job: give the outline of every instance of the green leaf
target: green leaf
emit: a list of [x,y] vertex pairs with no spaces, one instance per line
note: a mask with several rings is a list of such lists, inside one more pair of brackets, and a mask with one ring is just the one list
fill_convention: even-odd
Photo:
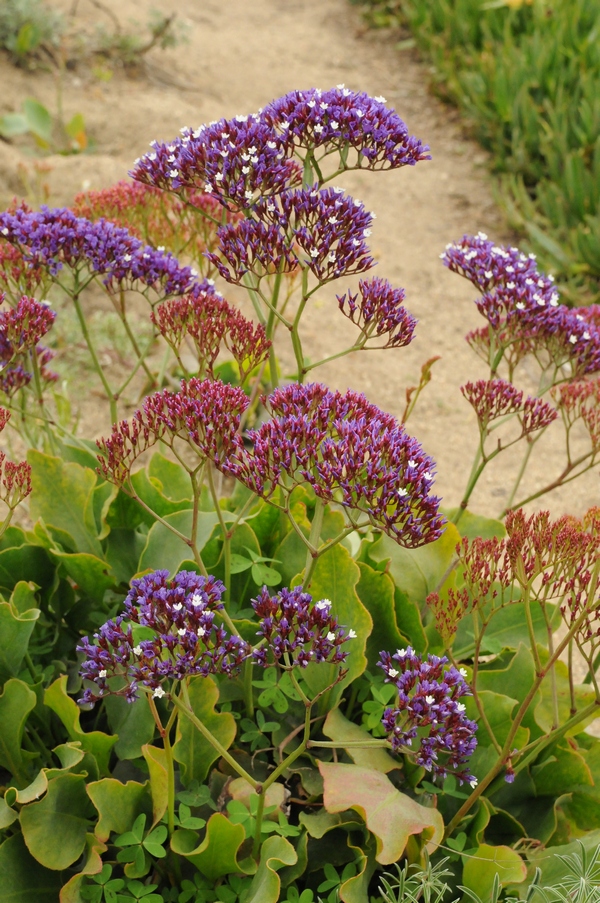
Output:
[[369,548],[369,557],[376,562],[389,562],[388,570],[397,588],[404,592],[412,602],[422,605],[429,594],[437,589],[454,557],[456,547],[460,540],[460,534],[453,524],[447,523],[444,532],[438,540],[416,549],[406,549],[384,534]]
[[[326,598],[332,601],[331,611],[341,626],[354,630],[357,636],[347,641],[344,648],[350,653],[343,666],[348,672],[344,679],[334,687],[329,696],[329,707],[333,707],[334,701],[340,698],[344,688],[364,672],[368,662],[365,655],[366,644],[373,627],[373,622],[371,616],[358,597],[355,589],[360,577],[359,567],[344,547],[338,544],[317,560],[309,590],[315,600]],[[320,692],[337,680],[339,666],[321,663],[312,663],[303,671],[303,677],[313,694]]]
[[21,113],[8,113],[0,118],[0,136],[7,139],[20,135],[25,134],[29,131],[29,126],[26,117]]
[[[554,665],[558,706],[559,724],[563,724],[571,717],[571,703],[568,667],[564,662],[558,661]],[[535,709],[535,721],[543,733],[550,732],[554,719],[554,708],[551,684],[548,678],[541,685],[539,701]],[[594,691],[590,686],[585,685],[575,685],[574,692],[577,709],[582,709],[594,701],[595,696]],[[593,711],[585,720],[581,721],[566,734],[572,736],[577,734],[599,717],[597,711]],[[547,650],[541,650],[542,665],[548,658]]]
[[63,675],[53,682],[46,690],[44,694],[44,702],[60,719],[66,729],[71,740],[79,741],[83,750],[90,753],[95,757],[101,774],[106,775],[109,771],[109,762],[111,751],[118,739],[117,735],[108,735],[100,731],[85,732],[81,729],[80,722],[81,711],[78,705],[67,693],[67,675]]
[[319,762],[319,769],[324,779],[324,806],[329,813],[338,813],[350,808],[356,810],[364,819],[369,830],[375,835],[377,842],[376,860],[380,863],[386,865],[397,861],[402,854],[411,835],[424,833],[428,842],[436,844],[443,838],[444,828],[442,817],[436,809],[426,808],[396,789],[385,774],[371,769],[348,764]]
[[[499,693],[482,690],[478,694],[490,727],[498,743],[503,746],[513,725],[515,709],[518,705],[518,700]],[[468,718],[478,721],[477,743],[479,747],[492,745],[492,740],[483,722],[479,720],[478,710],[472,698],[468,696],[465,700]],[[529,739],[529,732],[526,728],[520,727],[513,741],[514,748],[521,748],[526,745]]]
[[188,859],[197,869],[211,881],[215,881],[226,875],[243,871],[237,859],[237,855],[245,839],[245,831],[242,825],[234,824],[221,813],[214,813],[208,821],[204,840],[197,846],[198,836],[196,832],[187,830],[176,830],[171,839],[171,848],[173,852]]
[[85,775],[60,774],[48,782],[48,792],[41,801],[29,804],[21,809],[20,820],[24,839],[30,852],[36,860],[47,868],[61,870],[70,866],[80,857],[84,849],[91,807],[85,789]]
[[147,764],[149,772],[151,796],[152,796],[153,818],[152,827],[159,823],[167,810],[168,800],[168,775],[167,760],[165,750],[149,745],[144,745],[141,750]]
[[507,846],[491,846],[487,844],[480,844],[474,854],[466,861],[463,872],[463,882],[465,886],[476,893],[483,900],[487,899],[492,889],[495,875],[498,875],[501,885],[522,883],[526,879],[527,869],[519,854]]
[[24,729],[29,713],[35,708],[37,700],[35,693],[23,681],[15,679],[9,679],[4,686],[0,701],[0,765],[5,768],[16,778],[21,778],[24,765],[21,744]]
[[40,613],[35,600],[35,584],[26,583],[22,581],[17,584],[9,602],[0,602],[0,683],[4,682],[11,677],[16,677],[20,671],[24,657],[27,652],[30,638]]
[[[219,754],[188,719],[180,712],[178,720],[178,738],[173,748],[174,759],[181,764],[181,778],[185,786],[195,779],[200,782],[204,781],[213,762],[219,758]],[[191,678],[189,686],[190,701],[195,715],[227,750],[231,744],[236,734],[235,718],[228,712],[219,713],[214,710],[220,696],[218,686],[212,677],[198,677]]]
[[150,478],[159,481],[161,493],[171,501],[186,501],[191,502],[193,495],[190,477],[181,464],[168,459],[159,452],[155,452],[148,463],[147,471]]
[[[373,737],[361,727],[346,719],[339,709],[335,709],[329,712],[322,729],[324,735],[339,743],[342,748],[345,741],[372,741]],[[352,747],[346,750],[356,765],[385,773],[402,767],[401,762],[393,757],[383,748],[364,748]]]
[[[185,498],[175,501],[167,497],[164,491],[162,480],[148,475],[149,464],[147,469],[141,469],[132,474],[131,481],[136,494],[152,511],[163,517],[179,511],[190,510],[192,506],[191,500]],[[152,515],[144,511],[143,513],[144,521],[150,526],[154,520]]]
[[82,594],[97,604],[102,604],[106,590],[115,587],[115,579],[106,561],[88,553],[70,553],[51,550],[50,555],[62,564],[65,570]]
[[[506,530],[502,521],[474,514],[467,509],[463,511],[459,520],[457,527],[461,537],[465,537],[471,540],[479,537],[485,539],[497,538],[501,539],[506,536]],[[453,508],[449,509],[442,509],[444,515],[451,521],[458,509]]]
[[553,749],[553,754],[542,764],[534,766],[531,771],[535,786],[537,796],[550,796],[555,798],[586,786],[594,786],[594,780],[582,754],[568,746],[558,746]]
[[142,755],[142,746],[152,742],[156,728],[154,720],[148,704],[147,698],[143,696],[130,703],[122,697],[114,695],[110,695],[105,698],[104,703],[110,729],[118,738],[113,750],[121,760],[135,759]]
[[254,563],[251,570],[253,581],[259,586],[265,585],[270,586],[275,586],[281,583],[282,577],[278,570],[261,563]]
[[104,869],[101,855],[107,851],[107,846],[92,834],[86,834],[86,840],[85,861],[81,871],[71,877],[67,883],[61,888],[60,897],[60,903],[81,903],[80,889],[86,875],[93,876],[99,875]]
[[34,98],[26,98],[23,103],[23,111],[27,121],[30,131],[40,139],[45,145],[50,145],[52,138],[53,123],[51,114],[46,107]]
[[45,588],[51,586],[55,573],[55,563],[50,561],[47,551],[38,545],[23,544],[19,547],[6,548],[0,551],[0,587],[11,591],[19,581],[32,582],[41,587]]
[[[139,562],[139,571],[162,569],[167,569],[172,576],[178,571],[183,561],[190,560],[193,556],[190,546],[177,536],[166,526],[160,522],[156,522],[149,531],[146,543]],[[199,512],[197,516],[197,532],[196,541],[197,547],[200,552],[209,539],[218,520],[216,513],[210,512]],[[188,509],[163,516],[165,521],[186,537],[191,537],[193,522],[193,512]]]
[[267,838],[262,845],[258,869],[252,881],[246,899],[246,903],[276,903],[279,899],[281,881],[277,873],[283,866],[293,866],[297,861],[297,854],[291,843],[284,837],[274,835]]
[[31,856],[25,845],[21,835],[17,834],[11,837],[0,846],[0,874],[2,878],[0,885],[0,903],[56,903],[63,880],[58,874],[45,868]]
[[98,538],[93,506],[93,498],[96,485],[96,476],[94,472],[75,463],[65,463],[60,459],[30,448],[27,458],[32,470],[32,493],[30,499],[31,516],[35,519],[41,517],[48,527],[54,527],[69,535],[72,541],[71,551],[78,553],[87,553],[101,559],[103,558],[102,548]]
[[6,799],[2,797],[0,800],[0,831],[3,831],[11,825],[15,821],[18,819],[18,812],[7,805]]
[[99,781],[87,784],[87,793],[98,812],[99,819],[95,829],[96,836],[102,841],[107,841],[111,833],[122,834],[131,829],[136,819],[141,815],[152,817],[152,804],[148,782],[143,784],[132,781],[124,783],[112,778],[105,778]]
[[407,641],[398,628],[395,605],[394,585],[390,576],[374,569],[365,563],[359,562],[360,580],[356,587],[357,595],[371,616],[373,623],[373,629],[368,639],[366,651],[369,667],[373,672],[382,650],[390,651],[407,646]]

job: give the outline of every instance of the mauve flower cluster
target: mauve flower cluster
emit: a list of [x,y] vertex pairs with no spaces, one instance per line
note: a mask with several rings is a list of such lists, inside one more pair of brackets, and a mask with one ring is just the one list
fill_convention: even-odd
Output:
[[[517,343],[523,345],[520,354],[531,353],[535,355],[546,352],[557,368],[570,362],[572,370],[570,376],[580,376],[598,371],[600,367],[600,329],[584,309],[569,309],[559,303],[559,296],[552,277],[538,273],[534,255],[526,256],[516,249],[499,246],[488,240],[484,232],[475,237],[465,235],[460,242],[449,245],[441,256],[446,266],[470,280],[483,295],[475,303],[496,334],[496,345],[507,346]],[[475,333],[474,337],[481,345],[481,337]]]
[[241,284],[247,273],[251,273],[259,280],[268,275],[290,273],[298,268],[298,262],[286,237],[277,226],[252,219],[246,219],[234,225],[229,224],[218,229],[218,253],[208,252],[206,256],[226,281],[233,284]]
[[524,393],[509,382],[499,378],[491,380],[480,380],[468,383],[461,387],[462,394],[475,410],[481,430],[485,434],[490,422],[501,417],[512,415],[518,415],[521,426],[521,437],[547,426],[557,418],[558,412],[549,404],[538,397],[524,397]]
[[[169,190],[194,188],[211,194],[224,203],[248,209],[262,196],[276,194],[301,182],[301,168],[291,157],[298,149],[322,149],[324,154],[339,151],[341,168],[392,169],[429,159],[426,146],[408,133],[407,127],[394,110],[388,109],[383,98],[371,98],[367,94],[354,92],[341,85],[328,91],[295,91],[275,100],[256,114],[220,120],[194,129],[182,128],[182,135],[168,144],[152,143],[152,151],[137,161],[131,174],[135,180]],[[357,162],[348,163],[347,154],[352,147],[357,154]]]
[[142,285],[159,289],[168,294],[180,294],[190,289],[194,282],[194,276],[190,267],[182,267],[173,255],[146,245],[126,230],[102,219],[95,223],[76,215],[67,208],[50,209],[45,206],[38,212],[18,208],[14,213],[6,212],[0,214],[0,237],[19,247],[26,261],[33,266],[44,266],[55,277],[64,265],[74,269],[85,267],[95,274],[104,276],[103,281],[107,287],[114,290]]
[[230,458],[237,460],[242,448],[239,432],[240,419],[249,402],[243,390],[217,380],[192,378],[182,382],[180,391],[176,393],[165,390],[146,397],[141,410],[135,412],[131,421],[124,420],[113,426],[111,436],[96,442],[102,454],[98,459],[105,479],[121,486],[128,477],[133,463],[145,451],[160,440],[171,446],[178,437],[190,444],[200,458],[210,461],[222,470],[228,471]]
[[151,315],[152,321],[178,356],[186,335],[192,338],[197,356],[199,372],[207,371],[212,377],[214,365],[223,346],[229,350],[238,366],[242,382],[255,367],[259,366],[268,354],[271,343],[267,338],[263,324],[255,325],[229,304],[222,297],[208,282],[196,286],[190,294],[165,301],[157,306]]
[[[241,637],[227,634],[223,627],[215,624],[215,614],[224,607],[221,601],[224,590],[222,582],[213,577],[205,577],[183,570],[170,580],[168,571],[158,570],[141,578],[133,580],[124,604],[124,614],[106,622],[94,636],[92,643],[86,636],[76,650],[86,656],[79,671],[82,679],[93,681],[96,686],[85,690],[79,704],[91,704],[111,693],[123,696],[131,703],[138,695],[138,688],[141,684],[151,690],[154,697],[164,697],[163,680],[178,680],[197,675],[221,674],[232,675],[250,654],[250,647]],[[154,630],[154,636],[135,643],[132,623]],[[124,685],[111,688],[108,682],[118,676]]]
[[386,279],[359,280],[360,301],[357,294],[349,292],[337,297],[341,312],[359,327],[365,338],[380,338],[387,335],[385,344],[377,347],[383,348],[407,346],[412,340],[417,321],[403,306],[405,295],[404,289],[394,289]]
[[34,264],[25,260],[23,255],[19,249],[6,242],[0,242],[0,286],[4,287],[15,299],[23,294],[32,295],[40,291],[44,293],[50,284],[51,280],[46,269],[39,264]]
[[[397,168],[429,159],[428,150],[417,138],[409,135],[406,125],[394,110],[386,108],[384,97],[371,97],[365,93],[352,91],[341,84],[330,90],[322,91],[317,89],[295,90],[269,103],[261,113],[261,119],[275,129],[289,155],[296,149],[307,150],[323,150],[323,156],[336,151],[344,156],[351,147],[358,155],[356,166],[373,170]],[[342,158],[342,166],[349,168],[346,160]]]
[[[54,356],[53,352],[37,343],[52,327],[56,314],[47,305],[27,296],[22,296],[14,308],[0,311],[0,389],[6,396],[11,397],[19,390],[31,382],[33,374],[25,367],[30,365],[29,352],[36,355],[41,384],[46,385],[57,380],[59,376],[46,368]],[[0,304],[4,301],[6,295],[0,294]]]
[[[5,453],[0,451],[0,499],[12,510],[31,493],[31,466],[26,462],[15,463],[7,459]],[[5,428],[11,416],[10,412],[0,406],[0,433]]]
[[395,418],[369,403],[364,395],[349,390],[343,394],[318,384],[298,385],[294,384],[274,391],[266,401],[272,417],[247,435],[253,449],[246,451],[235,473],[239,480],[259,495],[270,500],[278,486],[285,494],[302,482],[308,482],[319,497],[327,501],[335,501],[366,516],[369,522],[391,535],[399,544],[413,548],[435,540],[441,533],[443,520],[439,513],[439,499],[430,493],[434,477],[434,464],[416,440],[409,436]]
[[[478,725],[466,716],[466,707],[459,699],[472,694],[465,680],[466,670],[448,666],[448,658],[429,654],[425,660],[410,647],[400,649],[393,655],[383,651],[378,665],[386,675],[385,682],[396,685],[398,696],[395,705],[385,710],[382,723],[388,734],[394,750],[412,754],[417,764],[443,779],[452,771],[461,783],[467,782],[474,786],[478,783],[464,767],[478,744],[475,735]],[[413,740],[418,740],[418,749],[412,750]]]
[[600,379],[574,381],[555,387],[551,390],[554,401],[563,418],[567,432],[571,430],[575,422],[580,419],[589,435],[591,443],[591,451],[594,456],[600,452]]
[[263,637],[266,642],[253,652],[258,663],[267,667],[271,653],[279,665],[287,669],[297,665],[305,668],[311,661],[338,664],[342,664],[349,654],[340,647],[348,640],[356,637],[354,631],[340,627],[331,612],[332,603],[327,599],[314,602],[311,595],[298,586],[293,589],[284,588],[272,597],[265,586],[257,598],[252,601],[252,605],[261,622],[257,635]]
[[130,174],[135,180],[167,190],[190,189],[212,195],[224,204],[244,209],[249,207],[262,195],[275,193],[301,181],[301,170],[297,163],[286,158],[284,144],[273,129],[261,121],[259,114],[248,116],[238,116],[232,119],[222,119],[196,129],[184,128],[181,135],[168,144],[151,141],[152,151],[136,161]]

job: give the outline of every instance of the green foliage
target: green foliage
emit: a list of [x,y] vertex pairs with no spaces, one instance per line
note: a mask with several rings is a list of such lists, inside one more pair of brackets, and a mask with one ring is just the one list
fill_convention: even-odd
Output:
[[461,107],[475,135],[492,156],[492,165],[499,178],[499,195],[512,225],[525,235],[546,269],[559,274],[570,297],[598,298],[600,275],[600,10],[597,0],[573,0],[483,3],[478,0],[384,0],[360,0],[374,26],[408,26],[421,49],[430,57],[435,67],[434,86],[440,95]]
[[41,0],[4,0],[0,7],[0,46],[11,54],[12,58],[21,65],[32,61],[44,45],[56,46],[64,29],[63,17]]

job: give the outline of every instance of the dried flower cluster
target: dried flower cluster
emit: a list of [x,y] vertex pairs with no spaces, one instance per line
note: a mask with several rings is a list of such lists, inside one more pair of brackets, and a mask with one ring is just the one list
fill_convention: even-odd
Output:
[[480,380],[468,383],[461,387],[461,392],[475,410],[482,434],[486,433],[491,422],[499,418],[514,415],[518,416],[521,430],[520,438],[530,433],[546,427],[558,417],[557,411],[548,403],[537,397],[525,397],[523,392],[506,380],[496,378],[492,380]]
[[[0,498],[12,512],[29,494],[31,490],[31,466],[26,462],[14,463],[7,458],[4,452],[0,452]],[[11,416],[10,412],[0,406],[0,433],[4,430]]]

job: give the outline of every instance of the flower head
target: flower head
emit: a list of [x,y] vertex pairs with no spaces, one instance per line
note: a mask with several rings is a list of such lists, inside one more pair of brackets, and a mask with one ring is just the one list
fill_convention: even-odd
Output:
[[343,664],[349,653],[340,648],[355,633],[339,626],[337,619],[331,615],[331,602],[327,605],[313,602],[313,597],[300,586],[293,589],[284,588],[271,598],[266,586],[251,604],[260,619],[260,625],[257,635],[266,639],[266,646],[260,646],[254,653],[255,659],[265,667],[268,663],[268,653],[272,654],[278,663],[288,668],[297,665],[305,668],[311,661]]
[[[448,658],[428,655],[426,661],[410,647],[404,650],[398,650],[393,656],[383,651],[379,663],[386,676],[386,683],[394,683],[398,692],[396,703],[385,710],[382,722],[395,751],[409,752],[417,763],[436,776],[444,777],[449,773],[454,773],[460,782],[470,782],[474,779],[465,767],[477,744],[475,734],[478,725],[466,717],[464,704],[458,700],[472,693],[462,674],[453,666],[448,667]],[[412,742],[418,738],[420,748],[412,750]]]
[[417,321],[403,306],[405,295],[404,289],[394,289],[387,280],[379,278],[359,281],[360,301],[357,293],[353,295],[350,291],[337,298],[341,312],[358,326],[366,338],[377,338],[386,337],[385,344],[377,347],[401,347],[409,344],[412,340]]
[[513,414],[518,416],[521,427],[520,437],[547,426],[557,418],[557,411],[548,403],[537,397],[525,397],[523,392],[509,382],[499,378],[491,380],[480,380],[468,383],[461,387],[461,392],[473,407],[477,415],[481,431],[485,432],[488,428],[489,423],[498,418]]
[[[106,622],[94,636],[92,642],[86,636],[76,650],[86,656],[79,670],[82,678],[93,682],[96,688],[86,690],[80,700],[82,704],[93,703],[110,693],[125,696],[128,702],[134,702],[139,685],[147,687],[155,697],[162,697],[166,692],[161,684],[168,679],[182,680],[191,675],[233,674],[250,653],[249,645],[240,637],[230,635],[215,623],[215,613],[222,609],[223,584],[214,577],[203,577],[194,572],[182,571],[170,579],[167,571],[159,570],[131,582],[131,589],[125,600],[123,614]],[[153,630],[153,637],[134,644],[133,624]],[[113,690],[109,680],[118,676],[125,685]]]

